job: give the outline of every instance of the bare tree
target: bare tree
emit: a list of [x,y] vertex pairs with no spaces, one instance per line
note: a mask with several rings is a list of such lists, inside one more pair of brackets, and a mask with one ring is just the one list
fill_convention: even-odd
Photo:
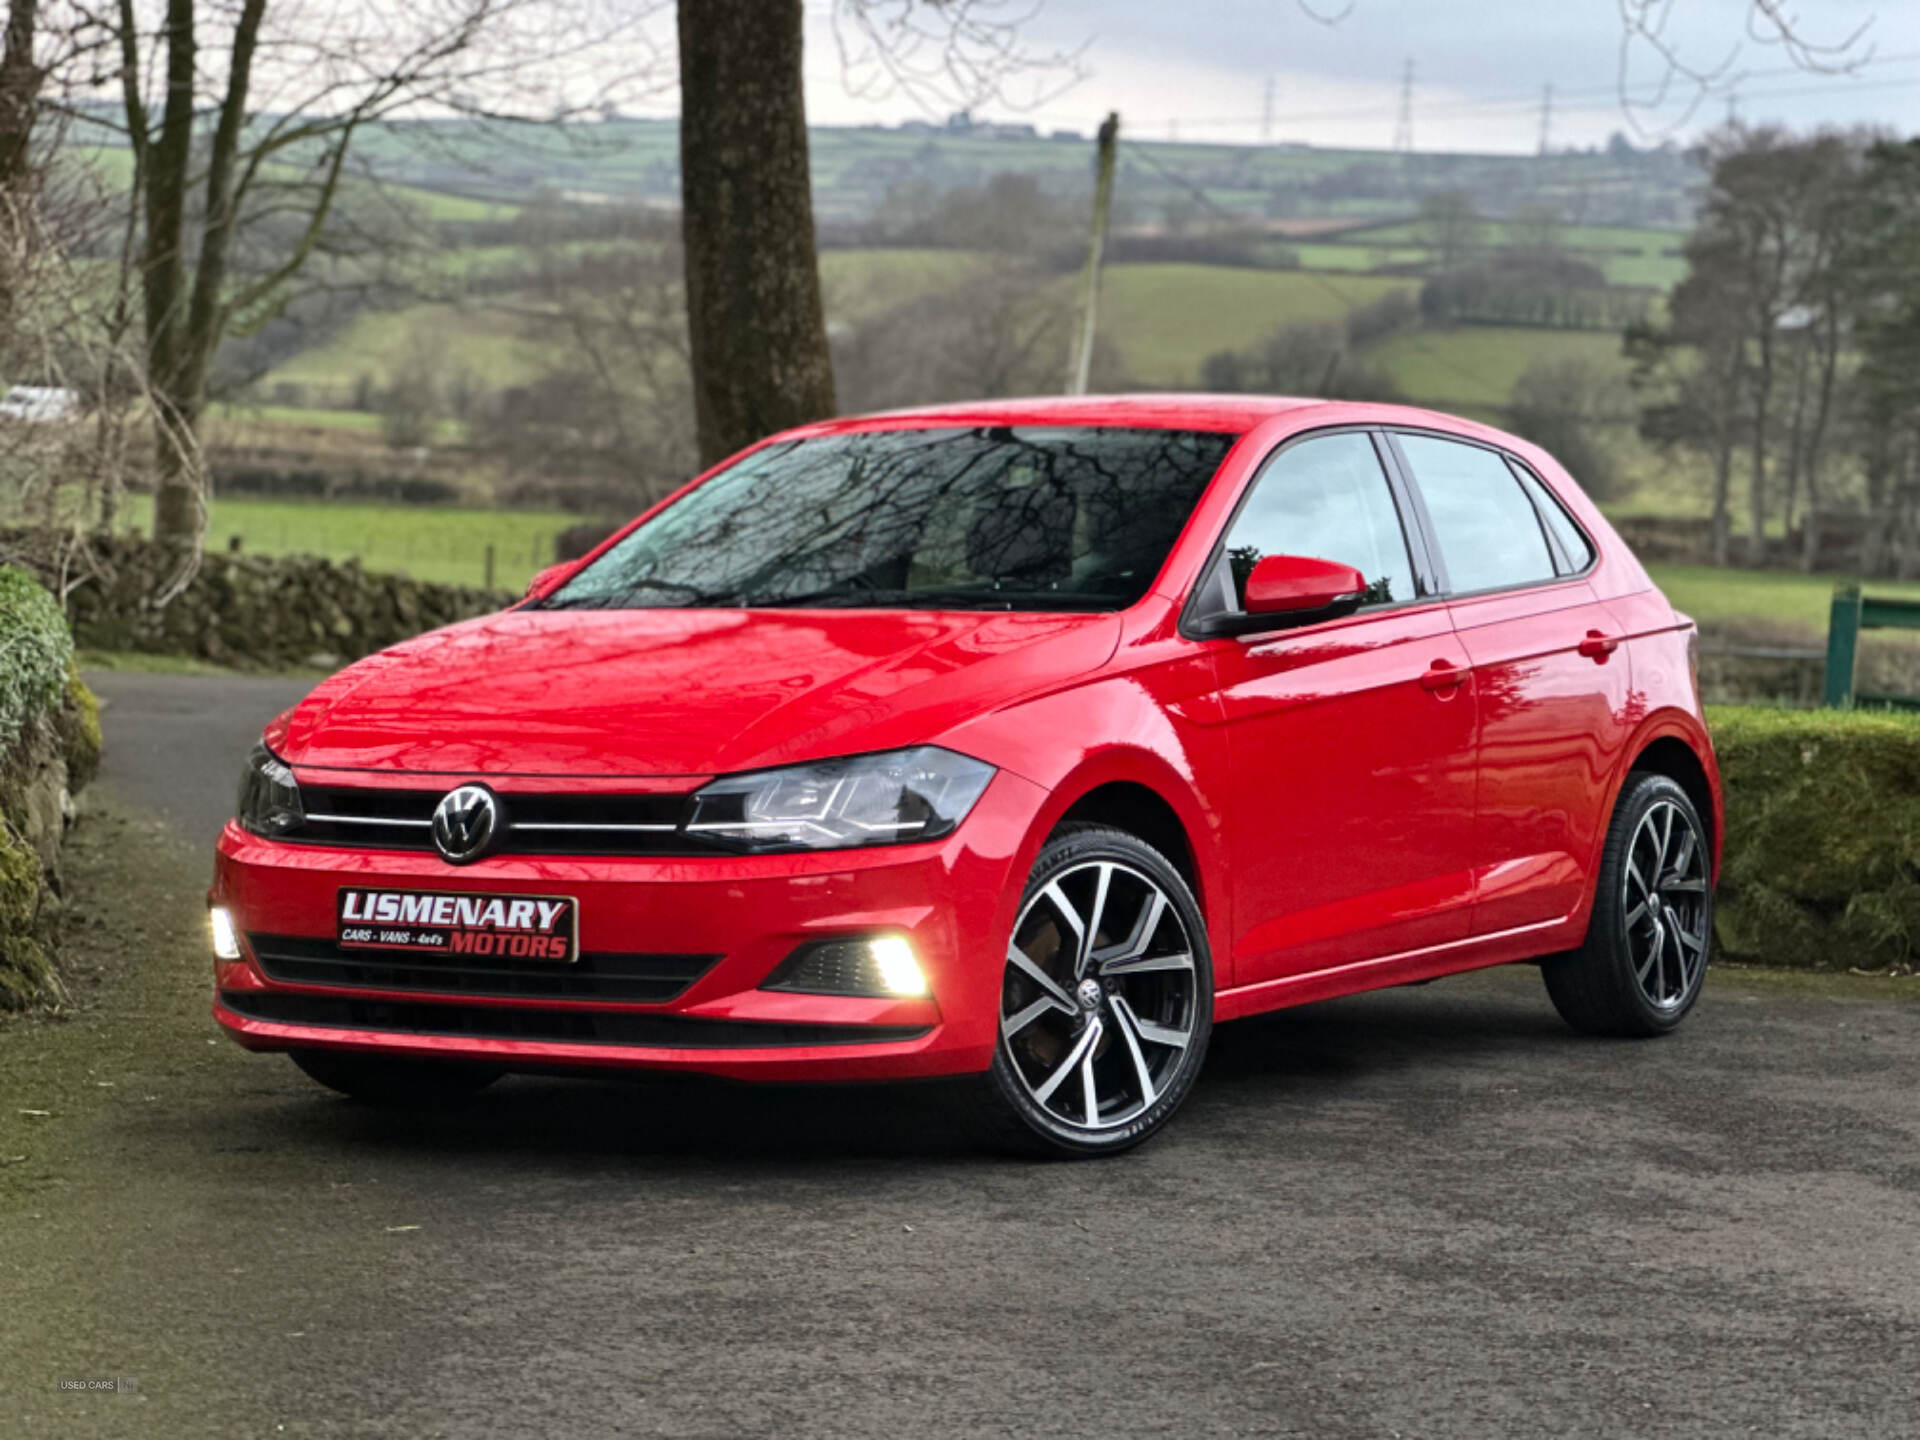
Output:
[[[901,304],[860,324],[836,346],[836,365],[844,393],[855,409],[873,409],[1038,393],[1056,387],[1074,334],[1075,305],[1053,276],[1031,266],[999,258],[941,290]],[[1100,345],[1092,356],[1095,386],[1120,389],[1129,382],[1111,345]]]
[[1617,71],[1622,108],[1630,124],[1643,134],[1670,133],[1687,122],[1705,101],[1716,94],[1729,93],[1744,78],[1738,63],[1748,41],[1781,52],[1795,68],[1825,74],[1850,74],[1872,59],[1874,51],[1868,39],[1874,19],[1870,12],[1850,26],[1819,37],[1807,28],[1801,15],[1782,0],[1748,0],[1744,35],[1735,37],[1709,61],[1687,52],[1671,32],[1676,0],[1616,0],[1622,25]]
[[[560,116],[601,103],[636,74],[577,63],[640,31],[651,4],[592,0],[430,0],[423,4],[375,6],[339,0],[115,0],[90,16],[92,28],[109,39],[124,134],[133,159],[139,238],[133,261],[157,469],[154,536],[183,550],[179,584],[192,573],[205,528],[207,495],[201,436],[213,359],[223,337],[272,315],[294,279],[322,246],[357,136],[406,112]],[[297,216],[292,242],[246,266],[243,236],[250,222]]]

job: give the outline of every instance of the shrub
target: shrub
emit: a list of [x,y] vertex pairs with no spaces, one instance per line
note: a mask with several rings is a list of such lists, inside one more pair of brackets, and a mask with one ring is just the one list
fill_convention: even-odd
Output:
[[1821,969],[1910,965],[1920,950],[1920,718],[1882,713],[1715,708],[1709,714],[1722,773],[1727,811],[1725,845],[1716,927],[1721,950],[1730,958]]
[[62,703],[73,659],[72,641],[59,603],[30,575],[14,567],[0,566],[0,757],[10,752],[30,723]]
[[1507,417],[1509,429],[1554,454],[1594,500],[1612,499],[1619,493],[1619,468],[1613,452],[1603,440],[1605,429],[1632,411],[1632,398],[1624,378],[1618,372],[1580,356],[1537,358],[1518,378],[1511,393]]

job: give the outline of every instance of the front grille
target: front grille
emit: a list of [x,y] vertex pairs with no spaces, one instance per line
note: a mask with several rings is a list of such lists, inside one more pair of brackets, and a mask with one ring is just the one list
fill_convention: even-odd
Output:
[[266,976],[281,982],[342,988],[512,998],[522,997],[655,1004],[674,1001],[718,962],[718,955],[582,953],[572,965],[496,959],[477,964],[471,957],[412,955],[347,950],[326,939],[249,934],[248,943]]
[[222,991],[221,1004],[238,1015],[275,1023],[379,1032],[666,1048],[745,1049],[908,1041],[926,1033],[926,1027],[770,1023],[700,1019],[684,1016],[380,1001],[280,993]]
[[[700,855],[716,853],[716,847],[679,830],[692,798],[685,794],[602,795],[501,794],[499,800],[505,825],[494,854],[547,855]],[[445,791],[302,785],[305,825],[277,837],[295,843],[432,852],[431,818]]]

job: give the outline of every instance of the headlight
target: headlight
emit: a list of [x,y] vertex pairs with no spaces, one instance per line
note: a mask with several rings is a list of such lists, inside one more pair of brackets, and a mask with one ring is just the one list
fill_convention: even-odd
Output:
[[256,743],[249,755],[240,785],[236,813],[241,826],[253,834],[273,838],[303,826],[305,819],[300,793],[292,770],[269,751],[264,744]]
[[992,766],[937,747],[911,749],[723,777],[698,791],[687,831],[744,850],[833,849],[922,841],[949,835],[972,809],[995,772]]

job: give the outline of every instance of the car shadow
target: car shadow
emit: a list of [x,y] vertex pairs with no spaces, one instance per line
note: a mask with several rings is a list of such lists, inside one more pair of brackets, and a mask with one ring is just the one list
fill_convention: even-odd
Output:
[[[414,1110],[379,1109],[315,1091],[290,1106],[274,1106],[273,1123],[282,1141],[467,1157],[582,1159],[693,1158],[724,1163],[768,1162],[806,1165],[855,1160],[977,1160],[988,1155],[954,1114],[957,1087],[951,1081],[882,1085],[772,1086],[675,1076],[581,1079],[516,1075],[458,1107]],[[1536,990],[1483,982],[1455,993],[1441,986],[1385,992],[1305,1006],[1219,1027],[1190,1105],[1168,1134],[1188,1143],[1206,1143],[1209,1113],[1255,1105],[1310,1107],[1343,1096],[1359,1081],[1391,1072],[1446,1068],[1460,1061],[1514,1063],[1573,1041]]]

